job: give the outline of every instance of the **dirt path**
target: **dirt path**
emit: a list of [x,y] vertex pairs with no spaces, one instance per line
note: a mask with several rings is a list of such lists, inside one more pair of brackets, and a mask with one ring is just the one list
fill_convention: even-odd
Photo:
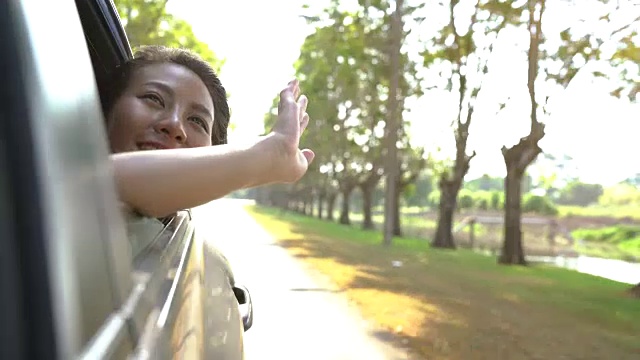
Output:
[[376,360],[381,359],[396,360],[413,359],[406,351],[391,343],[389,335],[371,328],[342,294],[334,291],[326,280],[294,258],[274,242],[273,238],[242,209],[244,202],[240,200],[222,199],[195,209],[194,214],[200,231],[208,231],[207,238],[214,239],[212,243],[226,255],[232,266],[237,280],[248,287],[253,299],[255,315],[253,327],[245,334],[246,360],[269,359],[302,359],[335,360],[350,359]]

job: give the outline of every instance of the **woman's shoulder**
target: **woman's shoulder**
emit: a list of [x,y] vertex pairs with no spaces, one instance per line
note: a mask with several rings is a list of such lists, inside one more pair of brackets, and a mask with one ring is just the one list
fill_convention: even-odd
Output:
[[126,224],[127,236],[131,245],[132,254],[135,256],[137,254],[148,245],[162,232],[165,227],[163,220],[143,215],[126,207],[123,212]]

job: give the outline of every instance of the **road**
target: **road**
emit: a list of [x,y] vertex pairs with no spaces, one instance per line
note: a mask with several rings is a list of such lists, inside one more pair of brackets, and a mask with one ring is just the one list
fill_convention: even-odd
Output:
[[214,245],[226,255],[232,266],[237,281],[247,286],[252,296],[255,314],[253,327],[245,333],[246,360],[270,359],[348,360],[403,360],[412,358],[406,351],[392,344],[384,333],[372,329],[343,295],[331,290],[328,282],[315,272],[287,253],[243,208],[245,200],[221,199],[195,209],[194,214],[199,230],[209,232],[207,239],[214,239]]

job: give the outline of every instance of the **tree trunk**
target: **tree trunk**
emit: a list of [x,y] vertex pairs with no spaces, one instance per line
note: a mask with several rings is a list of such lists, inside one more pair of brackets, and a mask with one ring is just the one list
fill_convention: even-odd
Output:
[[342,200],[341,211],[339,220],[339,224],[350,225],[350,220],[349,216],[350,208],[350,197],[352,190],[352,188],[347,189],[343,190],[342,195]]
[[442,178],[439,183],[440,197],[438,219],[437,226],[433,242],[432,243],[432,247],[438,248],[455,249],[456,247],[452,233],[454,210],[455,212],[458,192],[460,185],[456,183],[458,182]]
[[402,185],[398,184],[395,189],[395,195],[394,210],[395,214],[394,217],[394,221],[393,232],[394,236],[402,236],[401,226],[400,209],[400,196],[402,189]]
[[323,207],[325,199],[325,196],[322,194],[318,196],[317,201],[317,217],[320,219],[324,218],[323,217]]
[[629,292],[633,297],[638,298],[640,299],[640,284],[637,284],[629,290]]
[[526,265],[522,241],[521,219],[522,181],[523,173],[513,167],[508,167],[505,182],[505,209],[504,232],[504,239],[502,251],[498,261],[503,264],[511,264]]
[[280,208],[286,208],[288,203],[288,197],[287,195],[280,192],[276,189],[270,193],[269,198],[270,203]]
[[391,246],[393,239],[395,221],[394,217],[395,211],[395,190],[399,176],[397,143],[398,135],[398,129],[402,123],[402,113],[399,102],[401,70],[400,53],[403,40],[403,13],[404,0],[396,0],[395,5],[395,10],[391,17],[390,29],[389,66],[390,75],[389,92],[387,102],[387,114],[385,128],[385,147],[387,152],[385,162],[385,196],[384,211],[383,246]]
[[313,216],[314,208],[314,200],[315,202],[314,196],[309,196],[309,198],[307,204],[306,214],[310,216]]
[[363,213],[364,217],[362,225],[362,229],[374,229],[374,225],[372,219],[373,190],[373,188],[369,186],[363,185],[361,187],[363,203]]
[[[463,67],[469,69],[468,59],[475,45],[472,41],[464,39],[455,22],[454,11],[457,2],[450,1],[449,28],[452,32],[455,46],[452,47],[454,58],[454,72],[458,77],[458,107],[454,134],[456,149],[456,155],[453,169],[442,174],[439,180],[440,197],[438,221],[432,247],[436,248],[455,249],[456,247],[452,232],[453,218],[457,203],[457,197],[463,181],[470,168],[470,162],[476,155],[475,150],[467,156],[467,145],[470,125],[474,115],[474,108],[480,87],[468,87],[468,72],[462,71]],[[487,61],[478,68],[481,79],[487,72]],[[473,36],[474,24],[472,21],[467,31]],[[479,10],[479,1],[475,9],[474,19]],[[492,46],[489,46],[488,51],[492,52]]]
[[545,7],[545,0],[533,1],[528,2],[529,14],[528,29],[530,37],[530,45],[528,51],[528,89],[531,107],[530,117],[531,121],[530,133],[511,148],[502,147],[502,151],[507,171],[505,182],[505,204],[504,241],[501,255],[497,261],[502,264],[526,265],[522,242],[521,221],[521,202],[522,180],[527,168],[543,150],[537,144],[545,136],[544,124],[537,120],[538,103],[536,99],[535,82],[538,74],[539,60],[539,45],[542,38],[542,20]]
[[332,221],[334,220],[334,216],[335,204],[337,196],[335,193],[331,193],[327,198],[327,212],[326,219]]

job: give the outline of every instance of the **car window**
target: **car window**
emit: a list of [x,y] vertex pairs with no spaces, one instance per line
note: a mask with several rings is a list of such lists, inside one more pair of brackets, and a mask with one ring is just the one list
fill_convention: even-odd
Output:
[[[131,336],[138,345],[136,352],[152,351],[151,358],[163,358],[172,352],[171,344],[161,339],[172,334],[176,313],[180,311],[180,289],[184,280],[185,259],[191,247],[194,232],[189,211],[181,211],[177,215],[163,219],[145,217],[120,207],[119,215],[124,221],[126,232],[122,237],[112,238],[112,242],[119,245],[126,244],[127,256],[115,258],[114,261],[127,261],[129,272],[116,274],[116,277],[128,277],[132,282],[131,291],[125,295]],[[100,20],[107,10],[99,4],[112,6],[105,0],[76,0],[84,31],[86,42],[99,91],[103,91],[108,88],[109,76],[113,76],[115,68],[131,56],[129,47],[118,43],[123,40],[119,30],[119,25],[107,20]],[[113,20],[116,12],[106,14]],[[105,8],[111,12],[114,8]]]

